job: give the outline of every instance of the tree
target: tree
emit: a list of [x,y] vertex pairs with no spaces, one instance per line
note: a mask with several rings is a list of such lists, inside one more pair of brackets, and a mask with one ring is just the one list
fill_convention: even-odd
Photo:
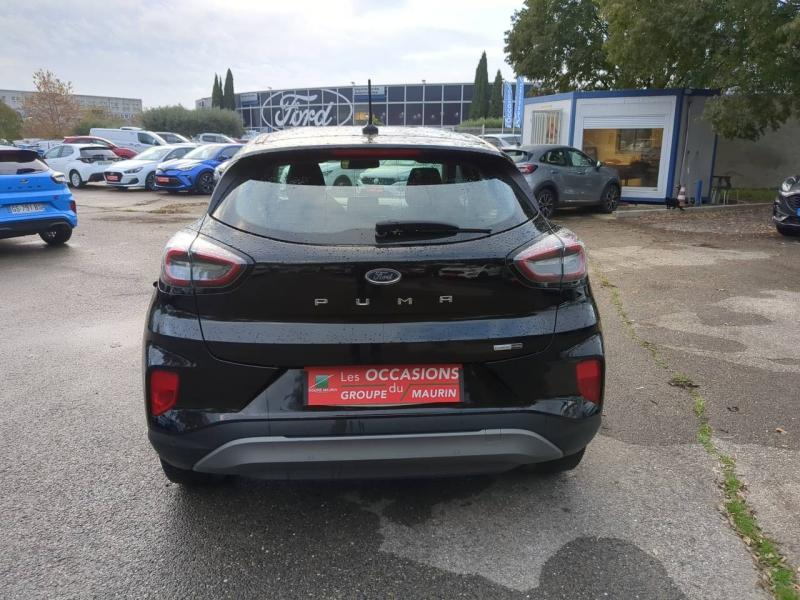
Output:
[[234,85],[232,73],[230,69],[228,69],[226,74],[223,93],[222,108],[230,110],[235,110],[236,108],[234,90]]
[[498,118],[503,116],[503,79],[500,70],[498,69],[493,83],[491,89],[487,116],[490,118]]
[[0,137],[9,141],[13,141],[22,137],[22,118],[16,111],[0,100]]
[[190,137],[200,133],[209,131],[223,133],[233,137],[240,137],[243,133],[242,119],[238,113],[234,111],[213,108],[197,110],[190,110],[178,105],[158,107],[146,110],[142,114],[141,119],[142,125],[145,129],[153,131],[173,131]]
[[33,80],[36,91],[23,100],[23,110],[26,118],[23,129],[26,135],[31,137],[52,138],[63,137],[77,121],[80,115],[80,107],[72,94],[72,83],[60,81],[52,72],[40,69],[34,73]]
[[797,0],[693,0],[688,7],[685,0],[526,0],[523,8],[512,15],[512,26],[505,36],[507,60],[517,72],[540,84],[542,90],[559,92],[584,89],[685,87],[718,89],[721,94],[706,103],[704,117],[710,120],[716,132],[726,137],[757,139],[768,128],[776,129],[791,116],[800,114],[800,4]]
[[219,76],[215,74],[213,87],[212,89],[211,104],[212,108],[222,108],[223,94]]
[[97,107],[93,107],[84,110],[79,120],[71,129],[70,133],[73,135],[89,135],[91,128],[117,128],[125,124],[124,119],[110,115],[105,109]]
[[480,59],[476,69],[473,92],[473,96],[470,108],[470,119],[474,119],[486,117],[488,110],[489,99],[487,58],[484,50]]
[[525,7],[513,13],[511,29],[505,33],[505,48],[508,62],[518,74],[541,84],[542,89],[555,92],[606,88],[614,85],[614,72],[607,62],[603,46],[608,26],[599,13],[595,0],[525,0]]

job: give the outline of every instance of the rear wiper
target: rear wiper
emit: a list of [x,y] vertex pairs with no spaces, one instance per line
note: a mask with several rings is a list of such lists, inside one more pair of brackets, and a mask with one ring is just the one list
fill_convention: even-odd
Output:
[[441,222],[429,221],[382,221],[375,224],[375,235],[377,240],[384,240],[405,237],[439,237],[453,235],[460,233],[477,233],[486,234],[491,233],[491,229],[485,228],[463,228],[453,224]]

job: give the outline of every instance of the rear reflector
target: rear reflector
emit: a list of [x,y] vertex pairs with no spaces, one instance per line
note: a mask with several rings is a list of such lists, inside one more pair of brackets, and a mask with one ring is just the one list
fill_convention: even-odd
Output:
[[177,373],[166,371],[156,370],[151,372],[150,377],[150,411],[153,416],[161,415],[171,409],[175,404],[177,400],[179,387],[179,377]]
[[162,280],[169,285],[177,287],[198,287],[209,288],[226,286],[234,282],[245,269],[247,262],[244,258],[233,252],[192,232],[182,231],[172,237],[166,246],[162,262]]
[[517,165],[519,171],[524,174],[528,174],[533,173],[537,169],[537,165],[532,164],[528,163],[522,163]]
[[520,272],[531,282],[546,284],[558,284],[578,281],[586,276],[586,258],[583,243],[576,237],[574,233],[566,229],[560,229],[557,234],[549,234],[517,254],[513,260]]
[[599,404],[601,399],[602,385],[602,366],[600,360],[596,359],[590,359],[579,362],[576,366],[576,376],[578,391],[581,396],[587,400],[595,404]]

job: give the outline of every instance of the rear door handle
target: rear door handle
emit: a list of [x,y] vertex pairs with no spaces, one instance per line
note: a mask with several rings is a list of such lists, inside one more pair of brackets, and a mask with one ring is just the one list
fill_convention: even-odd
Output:
[[557,174],[558,172],[559,171],[555,169],[551,169],[550,172],[552,174]]

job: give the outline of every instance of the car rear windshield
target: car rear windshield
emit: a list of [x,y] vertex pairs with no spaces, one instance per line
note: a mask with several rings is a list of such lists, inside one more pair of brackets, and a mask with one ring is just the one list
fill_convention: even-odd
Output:
[[49,167],[41,161],[37,159],[29,160],[23,160],[21,154],[16,152],[11,151],[9,152],[0,152],[0,175],[21,175],[48,171]]
[[115,159],[116,156],[112,150],[104,148],[83,148],[79,151],[82,158],[88,158],[97,160],[108,159]]
[[[280,240],[304,243],[340,245],[376,245],[376,225],[397,222],[406,230],[410,224],[421,223],[431,229],[436,224],[445,224],[447,236],[433,236],[424,243],[445,243],[503,231],[527,221],[535,212],[522,192],[512,180],[504,163],[483,160],[464,153],[465,159],[451,154],[441,158],[427,156],[416,159],[385,157],[379,159],[363,158],[356,154],[350,158],[339,153],[336,159],[318,160],[299,159],[238,165],[212,213],[217,220],[243,231]],[[407,234],[391,241],[410,241]]]

